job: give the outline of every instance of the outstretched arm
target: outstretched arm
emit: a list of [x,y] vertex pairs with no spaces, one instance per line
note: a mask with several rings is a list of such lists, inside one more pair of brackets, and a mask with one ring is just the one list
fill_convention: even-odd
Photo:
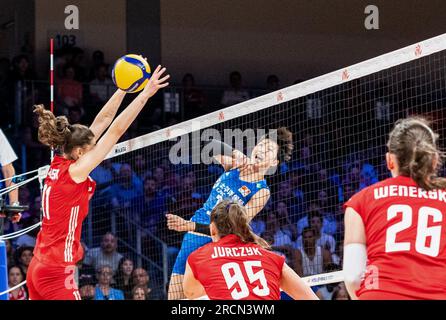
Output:
[[[167,225],[169,230],[173,230],[179,232],[193,232],[200,233],[206,235],[210,235],[209,225],[186,220],[177,215],[171,214],[166,214],[167,221]],[[256,193],[246,205],[245,207],[247,211],[249,220],[251,220],[257,213],[261,211],[271,195],[268,189],[262,189]]]
[[89,129],[94,133],[96,141],[97,141],[100,137],[109,126],[112,122],[125,96],[126,92],[122,90],[118,89],[103,107],[97,115],[94,120]]
[[170,76],[166,76],[160,79],[166,69],[158,66],[144,89],[130,104],[113,122],[107,131],[93,149],[92,149],[70,166],[69,172],[73,180],[78,183],[85,181],[92,170],[102,162],[113,147],[135,119],[145,105],[148,99],[154,95],[160,88],[164,88],[169,84],[165,82]]

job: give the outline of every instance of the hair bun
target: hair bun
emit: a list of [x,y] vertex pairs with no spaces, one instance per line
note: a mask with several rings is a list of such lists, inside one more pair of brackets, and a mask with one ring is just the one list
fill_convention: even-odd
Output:
[[68,122],[67,118],[62,116],[60,116],[56,118],[56,129],[60,134],[69,133],[71,128],[70,129],[71,125]]

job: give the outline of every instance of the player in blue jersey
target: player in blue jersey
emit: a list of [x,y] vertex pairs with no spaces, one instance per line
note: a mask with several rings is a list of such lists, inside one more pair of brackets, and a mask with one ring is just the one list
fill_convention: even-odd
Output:
[[172,271],[169,287],[168,300],[185,298],[182,286],[187,258],[195,250],[212,241],[209,227],[211,210],[222,200],[230,199],[245,207],[250,220],[263,209],[270,196],[270,191],[266,181],[265,176],[270,168],[278,166],[279,162],[290,160],[293,148],[292,133],[285,128],[278,128],[277,133],[277,138],[273,139],[267,135],[261,139],[252,151],[250,158],[237,150],[232,150],[230,146],[218,141],[213,140],[212,150],[222,150],[212,155],[215,160],[222,165],[225,171],[215,183],[207,200],[201,208],[196,211],[189,222],[178,216],[171,214],[166,215],[168,228],[180,232],[188,232],[184,237],[181,248]]

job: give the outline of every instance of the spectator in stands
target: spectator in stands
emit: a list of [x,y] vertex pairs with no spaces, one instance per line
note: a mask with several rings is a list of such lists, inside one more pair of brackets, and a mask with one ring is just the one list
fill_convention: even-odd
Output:
[[356,192],[354,187],[350,184],[344,184],[342,190],[342,203],[344,203],[348,201],[355,193]]
[[287,205],[287,203],[283,201],[280,201],[276,203],[275,210],[276,216],[279,222],[280,228],[284,233],[288,235],[292,242],[294,242],[297,240],[298,236],[296,224],[293,224],[290,219],[289,215],[289,211]]
[[[29,205],[31,204],[31,194],[29,189],[27,185],[25,185],[20,187],[19,199],[19,203]],[[22,212],[21,213],[21,218],[19,223],[18,224],[21,229],[24,229],[23,224],[25,224],[26,220],[32,216],[31,209],[30,207],[29,209]]]
[[33,113],[32,125],[23,127],[21,131],[20,140],[26,147],[27,159],[26,157],[27,166],[35,168],[48,164],[47,163],[49,152],[48,148],[36,140],[38,139],[37,127],[38,125],[37,120],[37,116]]
[[315,163],[313,159],[313,154],[311,148],[308,146],[304,145],[300,148],[299,152],[299,156],[293,162],[293,167],[296,169],[300,169],[304,171],[311,172]]
[[88,80],[87,77],[88,76],[84,65],[85,61],[85,57],[84,50],[80,48],[76,47],[75,47],[71,49],[72,51],[72,57],[71,64],[72,64],[75,71],[75,80],[81,82],[85,82]]
[[30,62],[28,56],[24,55],[21,55],[14,57],[12,63],[13,67],[12,74],[12,79],[14,82],[21,81],[34,80],[36,77],[35,73],[32,68],[31,69]]
[[[311,211],[308,216],[309,223],[309,227],[313,229],[315,233],[316,245],[329,250],[332,255],[335,254],[336,248],[336,242],[334,238],[330,235],[323,232],[322,227],[323,221],[321,213],[318,211]],[[297,240],[296,244],[296,248],[303,248],[303,239],[302,234]]]
[[98,283],[95,290],[95,300],[124,300],[124,293],[120,290],[111,287],[111,283],[113,276],[113,271],[111,267],[107,265],[103,265],[97,269],[97,277]]
[[316,243],[315,231],[309,227],[305,227],[302,233],[303,240],[303,244],[302,248],[298,248],[295,253],[296,263],[296,273],[302,276],[307,276],[324,273],[326,269],[332,261],[330,252],[326,249],[319,246]]
[[230,75],[230,84],[231,88],[224,91],[221,101],[221,104],[225,106],[230,106],[250,99],[250,96],[247,90],[242,89],[242,79],[241,74],[237,71],[233,71]]
[[18,247],[16,251],[16,264],[21,267],[26,276],[28,268],[29,265],[33,256],[33,247]]
[[134,172],[141,181],[144,181],[146,177],[151,177],[152,173],[151,172],[148,168],[148,163],[143,154],[136,154],[134,158]]
[[323,189],[319,191],[317,204],[320,209],[319,211],[321,212],[324,219],[326,221],[326,225],[324,227],[324,231],[328,234],[334,235],[337,231],[338,227],[338,223],[336,219],[335,214],[337,208],[337,204],[332,204],[335,202],[333,198],[329,198],[328,193],[326,190]]
[[118,270],[115,276],[115,287],[123,292],[126,300],[131,299],[133,295],[132,294],[133,283],[132,282],[132,275],[134,268],[133,262],[130,258],[124,257],[119,261]]
[[286,231],[281,229],[281,225],[277,216],[277,212],[271,212],[266,218],[266,231],[261,236],[270,243],[273,251],[282,253],[286,258],[287,263],[292,261],[293,254],[292,241],[290,237]]
[[165,181],[164,169],[161,167],[155,167],[153,171],[153,177],[155,180],[157,184],[157,190],[160,190]]
[[[334,236],[337,232],[338,228],[338,224],[333,214],[329,213],[325,213],[324,211],[317,202],[312,202],[308,207],[308,212],[310,213],[317,210],[322,217],[322,232]],[[309,213],[297,222],[298,234],[302,234],[302,232],[305,227],[309,227],[310,220],[309,217]]]
[[283,202],[287,208],[289,213],[288,217],[291,223],[295,223],[302,215],[304,208],[304,200],[301,194],[296,194],[293,190],[290,181],[286,180],[287,181],[283,181],[279,184],[279,188],[275,197],[275,203]]
[[91,177],[96,181],[97,185],[96,189],[99,191],[111,186],[113,180],[117,175],[111,159],[105,159],[100,165],[95,168],[91,174]]
[[132,291],[132,300],[148,300],[148,295],[147,288],[144,286],[138,285],[134,287]]
[[189,73],[184,75],[182,82],[183,88],[183,104],[185,117],[188,119],[194,118],[209,112],[206,108],[205,99],[203,92],[195,87],[195,81],[193,75]]
[[117,239],[110,231],[103,236],[102,241],[100,247],[96,248],[89,249],[85,257],[84,264],[92,267],[97,271],[101,266],[106,265],[110,266],[114,274],[118,270],[119,262],[123,255],[117,252]]
[[11,240],[7,239],[4,239],[6,245],[7,263],[8,266],[12,266],[15,265],[16,260],[15,257],[15,250],[11,243]]
[[96,74],[95,78],[91,81],[89,86],[90,94],[92,98],[94,103],[101,104],[106,103],[113,94],[116,89],[114,85],[112,80],[108,76],[108,67],[106,64],[102,64],[97,67]]
[[64,105],[66,110],[63,112],[68,115],[68,109],[72,107],[77,107],[81,108],[83,115],[84,111],[82,108],[83,95],[83,91],[82,84],[76,80],[75,81],[76,76],[75,69],[73,65],[68,64],[64,66],[63,71],[64,77],[59,81],[57,95],[59,101]]
[[267,91],[270,92],[276,91],[280,89],[279,84],[279,79],[276,75],[272,74],[267,77],[266,83]]
[[82,122],[82,116],[83,118],[82,109],[78,107],[73,107],[68,110],[68,117],[69,123],[73,124],[77,124]]
[[378,182],[378,176],[375,169],[372,164],[365,163],[362,168],[361,172],[360,173],[360,183],[359,188],[362,189]]
[[342,282],[343,283],[339,283],[337,287],[335,289],[332,296],[331,300],[351,300],[350,296],[349,296],[344,283]]
[[346,174],[344,179],[343,184],[348,184],[354,187],[356,192],[360,190],[360,174],[361,170],[358,163],[353,163],[347,167],[347,174]]
[[32,216],[41,218],[40,217],[41,211],[42,210],[41,197],[40,195],[37,195],[34,199],[31,205],[32,215]]
[[[12,288],[16,286],[25,280],[25,274],[22,269],[18,266],[10,266],[8,272],[8,282],[9,288]],[[26,290],[24,285],[18,288],[17,288],[9,293],[9,300],[28,300],[28,294]]]
[[203,202],[203,197],[196,189],[195,185],[194,180],[191,176],[186,175],[181,178],[181,186],[178,191],[176,195],[177,205],[178,210],[176,214],[181,216],[181,217],[189,219],[193,215],[195,211],[199,209]]
[[94,300],[95,296],[95,287],[94,283],[89,281],[84,281],[86,282],[80,282],[79,287],[79,292],[82,300]]
[[156,233],[160,223],[163,218],[164,220],[164,214],[166,211],[166,197],[162,194],[156,190],[156,182],[153,178],[147,177],[144,181],[144,205],[143,210],[141,213],[141,225],[147,230],[154,234]]
[[89,81],[93,80],[95,78],[98,67],[105,64],[106,65],[107,67],[107,74],[109,74],[108,69],[108,65],[106,64],[105,63],[105,58],[104,54],[101,50],[97,50],[93,52],[92,57],[92,65],[89,72]]
[[143,195],[143,186],[140,180],[137,176],[133,174],[132,167],[128,164],[122,164],[119,170],[119,174],[117,178],[117,183],[113,184],[111,192],[112,196],[112,204],[115,209],[119,209],[130,208],[136,199]]
[[144,288],[146,293],[146,297],[148,300],[150,294],[152,290],[149,286],[149,276],[147,272],[144,268],[137,268],[133,270],[132,278],[134,286],[139,286]]

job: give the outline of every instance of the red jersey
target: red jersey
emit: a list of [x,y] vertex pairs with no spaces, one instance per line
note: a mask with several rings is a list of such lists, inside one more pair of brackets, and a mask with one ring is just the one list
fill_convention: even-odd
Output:
[[73,265],[83,258],[83,249],[80,242],[82,222],[88,213],[89,207],[89,201],[93,195],[96,184],[90,177],[85,181],[81,183],[76,183],[71,177],[68,170],[70,165],[76,161],[68,160],[60,156],[55,156],[52,162],[47,176],[45,180],[42,196],[43,219],[41,229],[38,235],[34,252],[34,256],[42,263],[53,265]]
[[188,262],[195,277],[203,286],[209,298],[217,300],[280,300],[280,281],[285,258],[267,250],[255,244],[249,243],[243,243],[237,235],[228,235],[214,243],[210,243],[194,251],[188,258]]
[[353,208],[361,217],[365,227],[368,262],[365,277],[357,294],[360,299],[376,298],[403,299],[446,299],[446,220],[443,216],[446,212],[446,190],[434,190],[428,192],[418,187],[416,183],[409,177],[400,176],[393,178],[387,179],[362,190],[353,196],[344,206]]

